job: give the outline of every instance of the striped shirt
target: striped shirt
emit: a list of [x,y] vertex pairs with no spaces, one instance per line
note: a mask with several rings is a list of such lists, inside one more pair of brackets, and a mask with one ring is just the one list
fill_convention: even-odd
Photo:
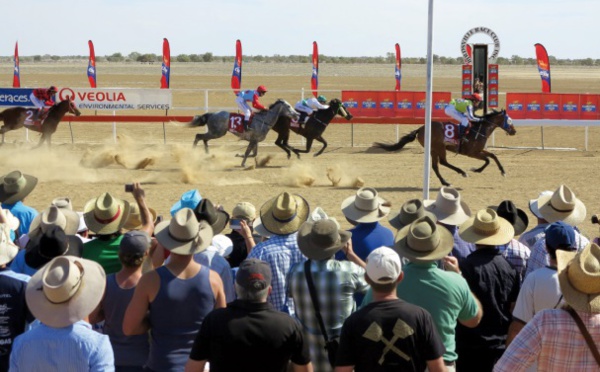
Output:
[[545,230],[549,225],[549,223],[541,223],[536,226],[530,230],[521,234],[518,240],[525,245],[531,249],[536,242],[541,239],[545,237]]
[[272,304],[275,309],[286,312],[293,315],[293,302],[287,298],[286,291],[286,277],[292,266],[298,263],[306,261],[306,257],[302,255],[298,247],[297,240],[297,233],[285,235],[275,235],[266,241],[258,244],[254,247],[247,258],[255,258],[269,263],[272,273],[272,282],[271,280],[272,291],[268,298],[268,302]]
[[[538,240],[531,249],[531,255],[528,262],[525,277],[535,270],[539,268],[544,267],[550,265],[548,254],[546,248],[546,242],[545,237]],[[590,242],[587,238],[582,235],[575,229],[575,238],[577,250],[579,251],[586,247]]]
[[[538,371],[553,372],[575,371],[580,372],[597,372],[599,367],[573,318],[565,310],[557,309],[547,309],[537,313],[534,317],[520,332],[505,352],[494,368],[494,372],[518,372],[525,371],[537,359]],[[577,311],[579,315],[592,337],[596,345],[600,345],[600,314],[585,313]]]
[[[343,324],[348,316],[357,309],[353,294],[364,291],[369,287],[364,278],[365,272],[363,268],[349,261],[338,261],[334,259],[329,260],[311,261],[310,269],[318,298],[322,317],[329,338],[338,338]],[[288,276],[288,293],[294,300],[296,316],[302,325],[309,344],[310,353],[315,371],[324,371],[331,370],[324,348],[325,344],[316,315],[305,275],[305,268],[304,263],[294,265]]]

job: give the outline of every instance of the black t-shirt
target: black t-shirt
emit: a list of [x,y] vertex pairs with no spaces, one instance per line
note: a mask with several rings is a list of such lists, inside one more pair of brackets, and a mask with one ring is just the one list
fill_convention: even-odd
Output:
[[476,349],[480,348],[493,349],[504,349],[509,325],[512,319],[511,310],[511,304],[516,302],[520,288],[520,282],[518,273],[501,254],[498,249],[491,248],[479,248],[462,261],[460,268],[463,276],[468,283],[471,290],[481,303],[484,316],[478,326],[474,328],[468,328],[458,324],[456,338],[458,348]]
[[26,305],[25,294],[27,282],[22,280],[9,269],[5,268],[0,269],[0,371],[8,371],[9,365],[9,358],[14,339],[25,331],[26,322],[34,320]]
[[247,258],[248,253],[245,240],[243,236],[236,230],[232,230],[231,233],[224,235],[231,239],[233,246],[232,251],[227,258],[226,258],[232,268],[239,267],[240,263]]
[[230,371],[235,372],[240,371],[285,372],[289,361],[299,365],[307,365],[310,361],[310,355],[299,324],[287,314],[277,311],[268,303],[253,303],[241,300],[237,300],[229,304],[227,308],[219,309],[213,311],[207,315],[194,342],[190,356],[193,361],[208,360],[210,364],[211,372]]
[[424,309],[398,299],[388,301],[374,302],[352,314],[345,322],[342,329],[339,348],[336,359],[336,366],[355,366],[355,372],[402,371],[410,371],[421,372],[426,369],[426,362],[440,358],[445,351],[444,346],[434,324],[431,315]]

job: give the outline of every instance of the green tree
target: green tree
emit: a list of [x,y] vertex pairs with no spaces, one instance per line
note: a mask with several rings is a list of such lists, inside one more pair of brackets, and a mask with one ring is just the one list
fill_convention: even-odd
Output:
[[38,62],[42,61],[42,59],[41,55],[37,55],[33,56],[33,58],[34,62]]
[[177,56],[176,59],[177,62],[191,62],[191,59],[189,55],[183,54],[181,54]]
[[209,52],[202,54],[202,61],[205,62],[212,62],[213,60],[213,54]]

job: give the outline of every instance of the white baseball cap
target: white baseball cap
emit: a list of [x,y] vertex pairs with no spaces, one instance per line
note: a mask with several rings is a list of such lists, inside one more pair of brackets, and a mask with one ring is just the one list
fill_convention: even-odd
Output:
[[373,282],[379,284],[389,284],[396,281],[402,272],[402,267],[399,255],[392,249],[387,247],[386,247],[379,247],[370,253],[367,258],[366,273]]

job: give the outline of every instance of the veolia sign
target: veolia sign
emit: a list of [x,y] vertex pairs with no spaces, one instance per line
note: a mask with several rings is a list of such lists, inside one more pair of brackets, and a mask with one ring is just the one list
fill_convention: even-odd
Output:
[[498,37],[495,32],[488,28],[484,27],[475,27],[466,32],[461,41],[461,51],[463,56],[465,60],[468,64],[472,63],[472,58],[468,55],[466,46],[471,36],[478,33],[483,33],[488,35],[492,39],[494,46],[493,52],[489,58],[492,62],[496,60],[498,56],[500,48],[500,42]]

